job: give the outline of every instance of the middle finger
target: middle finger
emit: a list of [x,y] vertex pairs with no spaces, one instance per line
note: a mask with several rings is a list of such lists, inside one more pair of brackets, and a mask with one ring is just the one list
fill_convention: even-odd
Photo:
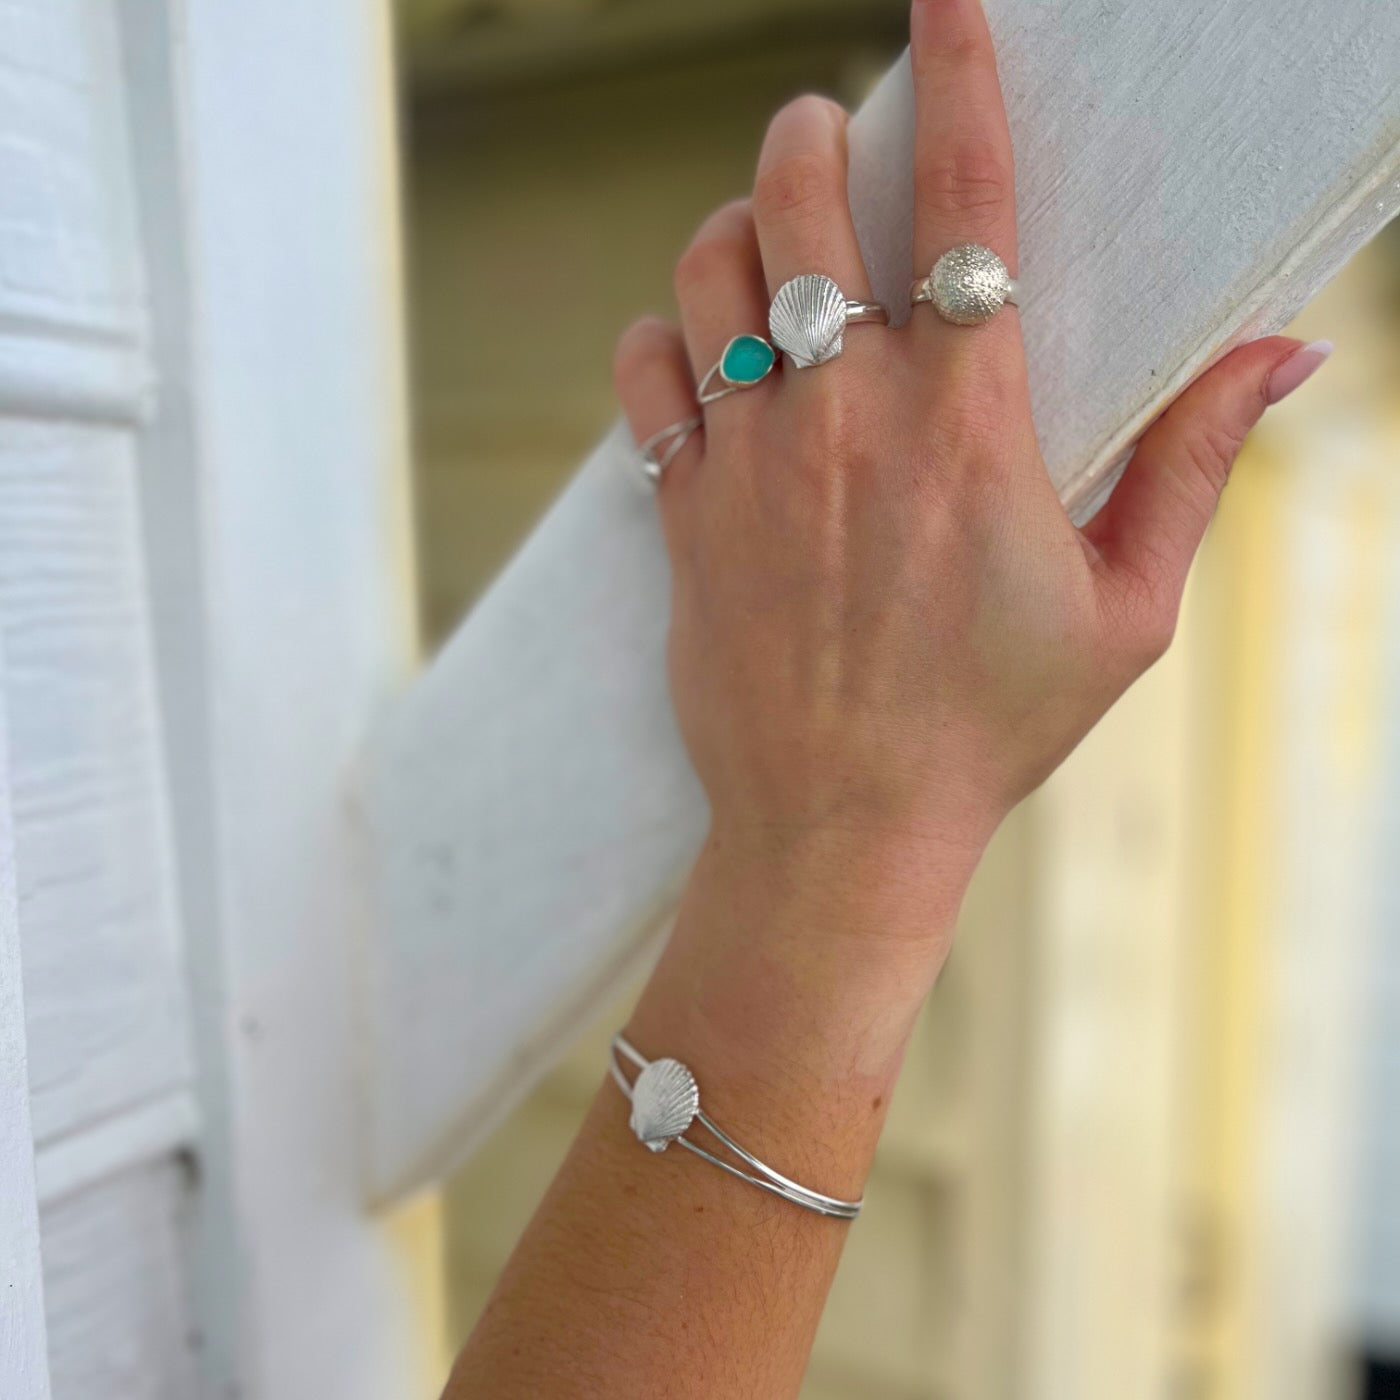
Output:
[[801,274],[822,274],[833,279],[849,299],[867,300],[870,288],[850,210],[847,189],[847,113],[836,103],[809,95],[790,103],[773,119],[764,142],[755,183],[754,210],[768,290],[771,296],[788,280]]

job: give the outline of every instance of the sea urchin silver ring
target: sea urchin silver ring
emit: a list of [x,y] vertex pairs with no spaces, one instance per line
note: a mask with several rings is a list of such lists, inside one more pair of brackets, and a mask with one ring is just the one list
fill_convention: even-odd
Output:
[[[639,1140],[652,1152],[661,1153],[674,1142],[732,1175],[816,1213],[834,1218],[854,1220],[862,1208],[863,1200],[845,1201],[810,1190],[778,1173],[735,1143],[701,1108],[698,1085],[691,1071],[681,1062],[667,1057],[648,1062],[620,1033],[613,1038],[610,1056],[611,1076],[632,1103],[629,1125]],[[719,1158],[684,1135],[697,1123],[751,1169],[752,1173]],[[619,1062],[619,1055],[641,1071],[630,1083]]]
[[944,320],[960,326],[975,326],[989,321],[1005,304],[1018,305],[1019,288],[1002,259],[989,249],[978,244],[965,244],[945,252],[937,261],[928,277],[914,283],[911,295],[911,304],[931,303]]
[[787,353],[795,368],[806,368],[825,363],[840,356],[844,349],[844,332],[848,325],[864,322],[890,323],[889,311],[883,304],[849,299],[831,278],[818,274],[804,274],[789,280],[776,292],[770,312],[770,339],[777,348]]
[[765,379],[777,364],[778,354],[773,345],[759,335],[742,334],[729,341],[720,359],[702,379],[697,392],[698,403],[704,406],[741,390],[754,387]]

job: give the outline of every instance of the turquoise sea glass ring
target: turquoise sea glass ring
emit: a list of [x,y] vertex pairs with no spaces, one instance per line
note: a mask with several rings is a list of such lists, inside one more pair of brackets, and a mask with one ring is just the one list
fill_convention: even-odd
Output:
[[701,405],[706,405],[740,390],[751,388],[763,381],[773,370],[777,362],[777,353],[772,344],[762,337],[750,334],[741,334],[730,341],[716,365],[706,375],[699,386],[698,400]]
[[722,377],[730,384],[736,387],[749,387],[761,381],[772,369],[776,362],[776,351],[765,339],[752,335],[741,335],[734,338],[726,348],[720,363]]

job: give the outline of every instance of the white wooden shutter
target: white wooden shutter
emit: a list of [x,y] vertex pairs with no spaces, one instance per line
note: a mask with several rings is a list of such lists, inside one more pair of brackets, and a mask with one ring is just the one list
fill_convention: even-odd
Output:
[[33,1146],[28,1095],[28,1071],[15,892],[13,832],[10,815],[10,780],[3,707],[3,655],[0,651],[0,1304],[0,1393],[15,1400],[50,1400]]
[[386,8],[377,3],[224,4],[215,0],[11,0],[0,6],[0,642],[8,765],[1,764],[0,880],[0,1179],[5,1297],[0,1332],[0,1391],[44,1397],[44,1335],[54,1400],[186,1400],[195,1395],[408,1397],[426,1391],[409,1296],[384,1226],[364,1211],[356,1161],[356,1034],[350,995],[359,875],[347,841],[343,794],[373,706],[401,677],[413,648],[400,421],[392,87]]
[[[12,824],[28,1084],[47,1313],[48,1366],[54,1396],[176,1397],[189,1391],[189,1335],[179,1229],[189,1201],[187,1175],[172,1155],[192,1141],[196,1120],[140,508],[138,429],[152,407],[145,272],[139,243],[120,16],[109,0],[15,0],[0,13],[0,633],[9,770],[4,785]],[[18,986],[7,989],[7,1012],[19,1012]]]

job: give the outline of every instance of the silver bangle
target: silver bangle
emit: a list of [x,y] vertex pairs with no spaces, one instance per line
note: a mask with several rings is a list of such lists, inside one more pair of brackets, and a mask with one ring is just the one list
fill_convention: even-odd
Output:
[[[806,1188],[775,1171],[734,1142],[700,1107],[698,1085],[689,1068],[670,1057],[648,1062],[620,1033],[613,1037],[610,1055],[610,1071],[615,1082],[632,1103],[629,1124],[637,1138],[653,1152],[661,1152],[674,1142],[736,1177],[823,1216],[852,1220],[859,1215],[864,1200],[844,1201]],[[751,1174],[725,1161],[683,1136],[697,1122],[759,1175]],[[635,1081],[629,1082],[618,1061],[619,1054],[641,1071]]]

